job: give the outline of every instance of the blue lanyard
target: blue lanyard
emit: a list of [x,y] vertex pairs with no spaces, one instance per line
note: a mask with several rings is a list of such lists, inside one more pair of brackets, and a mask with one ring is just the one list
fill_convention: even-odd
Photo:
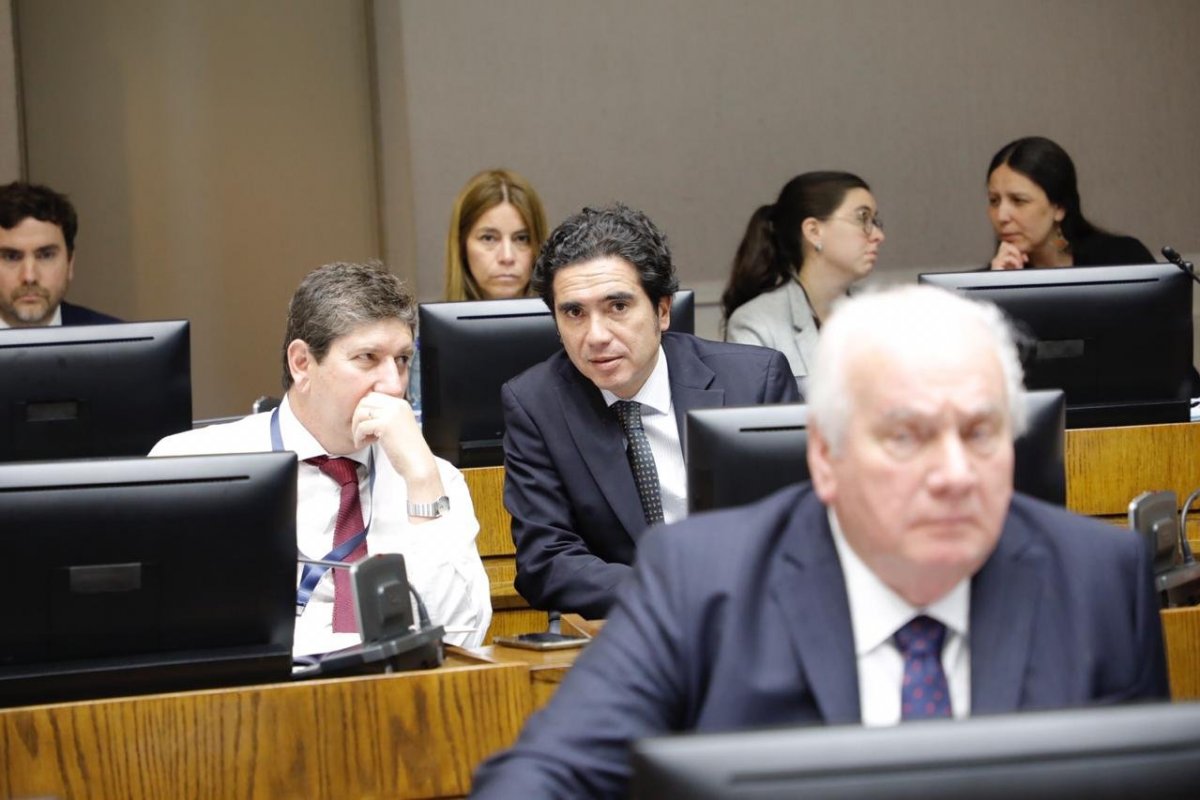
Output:
[[[372,502],[369,515],[364,529],[345,541],[323,557],[321,561],[344,561],[366,538],[374,513],[374,484],[376,472],[374,466],[374,453],[373,448],[370,452],[368,467],[369,477],[369,490]],[[301,616],[316,586],[330,567],[324,565],[306,564],[303,569],[297,592],[296,607],[296,615]],[[284,450],[279,421],[279,407],[272,410],[270,421],[270,432],[273,452],[280,452]]]

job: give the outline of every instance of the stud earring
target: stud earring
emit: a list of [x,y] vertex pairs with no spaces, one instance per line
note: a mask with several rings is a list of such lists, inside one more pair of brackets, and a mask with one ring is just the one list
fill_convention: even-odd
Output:
[[814,248],[817,253],[821,253],[823,250],[823,245],[819,242],[814,245]]

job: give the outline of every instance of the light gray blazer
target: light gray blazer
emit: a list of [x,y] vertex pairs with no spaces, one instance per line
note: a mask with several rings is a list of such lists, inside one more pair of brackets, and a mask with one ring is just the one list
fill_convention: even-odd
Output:
[[813,363],[819,333],[804,293],[796,280],[790,280],[782,286],[761,295],[738,307],[729,318],[725,337],[727,341],[765,346],[779,351],[784,354],[795,377],[802,396],[806,393],[804,383]]

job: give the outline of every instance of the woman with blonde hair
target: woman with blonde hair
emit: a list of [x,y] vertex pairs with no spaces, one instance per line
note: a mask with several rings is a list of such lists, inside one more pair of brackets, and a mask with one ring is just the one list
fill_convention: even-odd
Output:
[[547,224],[542,204],[535,190],[523,176],[506,169],[490,169],[479,173],[470,179],[458,195],[453,208],[447,239],[446,264],[446,299],[450,301],[510,298],[528,296],[533,263],[547,234]]

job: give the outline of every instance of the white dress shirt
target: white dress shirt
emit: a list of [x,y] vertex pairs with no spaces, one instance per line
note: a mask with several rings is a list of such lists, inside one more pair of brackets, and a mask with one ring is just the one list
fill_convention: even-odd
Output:
[[[655,463],[660,485],[664,521],[670,524],[687,516],[687,494],[686,471],[670,387],[667,359],[660,344],[654,369],[639,391],[630,400],[642,404],[642,422]],[[609,408],[621,398],[602,388],[601,393]]]
[[925,608],[914,607],[881,581],[860,558],[847,541],[833,511],[829,509],[829,520],[842,569],[849,602],[857,665],[862,723],[867,726],[885,726],[897,724],[901,719],[901,690],[904,666],[903,657],[892,638],[898,629],[915,617],[924,614],[942,623],[947,628],[941,658],[948,685],[953,716],[958,720],[970,715],[970,657],[968,641],[970,580],[963,580],[942,598]]
[[[368,522],[367,553],[400,553],[405,556],[407,576],[422,598],[433,623],[447,626],[446,642],[472,647],[481,645],[491,619],[490,584],[474,543],[479,528],[464,478],[458,470],[440,458],[435,460],[451,507],[445,516],[415,526],[408,521],[406,484],[379,447],[368,447],[347,456],[365,466],[359,469],[359,487],[364,521]],[[298,455],[297,546],[309,558],[322,558],[333,549],[333,535],[341,493],[337,482],[303,460],[327,453],[295,416],[286,397],[279,408],[280,433],[285,447]],[[221,425],[214,425],[166,437],[156,445],[149,455],[158,456],[270,451],[270,412]],[[359,643],[359,634],[332,632],[333,584],[331,569],[320,579],[302,615],[296,618],[294,649],[295,656],[326,652]],[[372,488],[366,466],[374,449],[375,480]]]

